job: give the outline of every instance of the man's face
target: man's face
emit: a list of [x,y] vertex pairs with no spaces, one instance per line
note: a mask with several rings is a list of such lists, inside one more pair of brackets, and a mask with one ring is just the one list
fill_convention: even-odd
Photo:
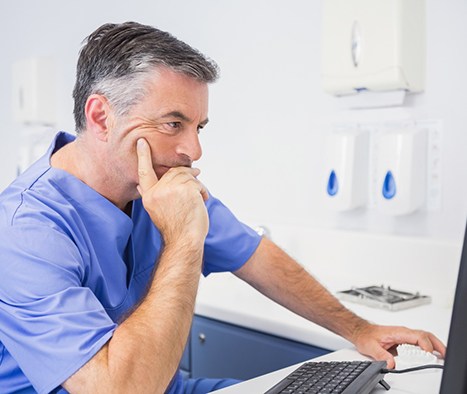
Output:
[[119,152],[117,160],[112,160],[121,177],[124,173],[131,177],[131,183],[138,184],[136,142],[139,138],[145,138],[151,147],[153,166],[159,180],[171,167],[189,166],[201,157],[202,152],[199,140],[199,131],[208,123],[208,87],[206,83],[199,82],[194,79],[164,68],[155,71],[149,83],[146,96],[138,104],[133,107],[128,115],[117,119],[109,137],[110,147],[114,152]]

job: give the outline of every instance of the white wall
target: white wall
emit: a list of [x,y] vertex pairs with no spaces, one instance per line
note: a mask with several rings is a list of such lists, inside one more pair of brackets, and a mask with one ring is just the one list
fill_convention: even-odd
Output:
[[[33,55],[53,55],[57,61],[58,128],[73,131],[71,94],[78,51],[83,38],[102,23],[135,20],[168,30],[216,60],[221,68],[221,80],[211,88],[210,124],[203,133],[204,157],[200,163],[203,179],[213,194],[221,198],[242,219],[252,224],[263,224],[270,227],[289,225],[299,229],[315,228],[348,230],[385,235],[414,236],[459,243],[464,229],[467,210],[467,54],[465,49],[467,6],[466,0],[427,0],[427,79],[425,93],[410,96],[402,109],[363,111],[349,115],[338,108],[336,100],[322,92],[320,83],[321,18],[322,2],[305,0],[229,0],[123,1],[119,0],[66,2],[57,0],[24,0],[0,3],[0,136],[0,188],[4,188],[15,176],[18,145],[18,129],[11,118],[11,65],[16,59]],[[321,171],[324,139],[334,121],[352,116],[362,122],[379,118],[437,119],[443,122],[442,183],[442,204],[439,210],[395,218],[385,216],[372,209],[361,209],[353,213],[337,214],[324,208],[322,195],[324,186]]]

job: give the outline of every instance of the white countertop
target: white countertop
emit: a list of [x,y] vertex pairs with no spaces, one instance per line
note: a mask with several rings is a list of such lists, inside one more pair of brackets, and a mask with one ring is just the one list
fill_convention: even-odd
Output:
[[[337,335],[289,311],[265,297],[247,284],[228,272],[220,274],[213,274],[201,280],[195,309],[195,313],[199,315],[294,340],[332,350],[336,350],[351,347],[350,343]],[[451,310],[447,306],[434,303],[400,311],[387,311],[347,302],[342,302],[350,309],[362,317],[375,323],[390,325],[399,325],[431,331],[446,343],[449,330]],[[343,290],[339,288],[330,291]]]

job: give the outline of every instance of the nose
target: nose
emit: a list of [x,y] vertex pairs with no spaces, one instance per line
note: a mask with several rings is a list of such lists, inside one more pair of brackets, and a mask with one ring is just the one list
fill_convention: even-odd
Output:
[[189,157],[192,162],[196,161],[200,159],[202,155],[202,150],[199,138],[198,129],[185,133],[184,138],[180,142],[177,147],[177,154],[182,155]]

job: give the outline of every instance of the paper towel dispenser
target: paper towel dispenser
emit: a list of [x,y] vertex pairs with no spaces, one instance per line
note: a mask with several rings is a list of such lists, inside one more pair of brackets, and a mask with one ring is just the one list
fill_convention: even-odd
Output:
[[364,90],[377,91],[404,90],[417,93],[424,89],[425,73],[425,51],[426,21],[425,0],[325,0],[323,12],[322,81],[324,90],[335,95],[344,95],[358,92]]

